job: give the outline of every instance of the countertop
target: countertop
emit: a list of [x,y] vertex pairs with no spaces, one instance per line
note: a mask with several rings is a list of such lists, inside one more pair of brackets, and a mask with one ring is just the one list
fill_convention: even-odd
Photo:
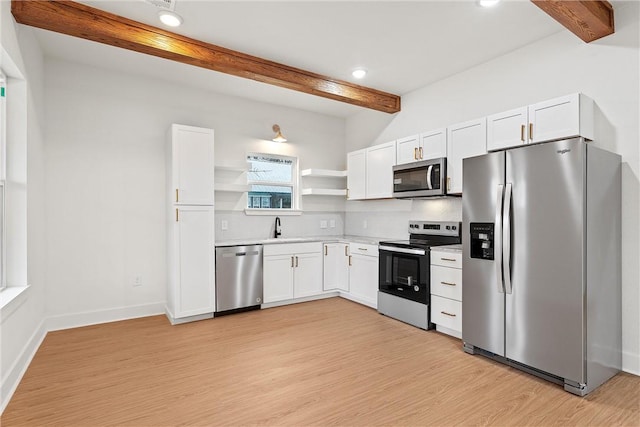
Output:
[[431,248],[432,251],[455,252],[460,253],[462,252],[462,244],[454,244],[452,245],[445,245],[434,247]]
[[381,241],[394,239],[378,237],[369,237],[346,235],[339,235],[335,236],[319,236],[297,237],[270,238],[266,239],[252,238],[224,240],[215,242],[215,247],[230,246],[236,246],[264,244],[277,244],[294,243],[317,242],[327,243],[334,242],[349,242],[376,245]]

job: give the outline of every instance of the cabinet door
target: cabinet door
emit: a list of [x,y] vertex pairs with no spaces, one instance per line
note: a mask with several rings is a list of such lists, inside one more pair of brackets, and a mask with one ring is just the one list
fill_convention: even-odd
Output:
[[421,160],[433,159],[438,158],[447,157],[447,132],[446,128],[421,133],[420,136],[421,147],[420,156]]
[[379,278],[378,271],[378,257],[368,256],[353,254],[351,257],[351,264],[349,278],[350,294],[371,306],[377,307],[377,302],[378,282]]
[[173,183],[176,203],[186,205],[210,205],[214,203],[214,130],[180,125],[172,125],[172,167]]
[[533,143],[576,136],[580,135],[580,129],[579,94],[574,94],[562,97],[546,101],[531,105],[528,110],[531,134],[528,136]]
[[396,145],[396,164],[403,164],[410,163],[415,161],[420,160],[420,135],[413,135],[408,137],[402,138],[397,140]]
[[324,273],[323,288],[325,291],[338,290],[348,291],[349,272],[348,259],[348,244],[339,243],[324,244],[324,260],[323,267]]
[[215,272],[214,211],[212,206],[182,206],[175,209],[176,219],[174,227],[176,244],[175,245],[176,274],[175,291],[176,298],[175,317],[179,318],[215,312]]
[[521,108],[512,110],[492,115],[487,117],[487,151],[493,151],[521,145],[526,144],[528,140],[528,129],[527,122],[528,112],[526,106]]
[[283,255],[265,256],[263,259],[263,295],[264,303],[276,302],[291,299],[293,298],[293,272],[295,255]]
[[294,282],[294,298],[299,298],[321,294],[323,290],[322,278],[323,268],[323,258],[321,253],[307,253],[295,255]]
[[486,153],[486,118],[475,120],[455,125],[448,128],[447,147],[447,192],[453,194],[459,194],[463,192],[462,179],[462,160],[465,158],[476,156]]
[[392,198],[393,194],[393,171],[392,169],[396,162],[396,141],[377,145],[368,148],[366,152],[366,199]]
[[347,198],[350,200],[358,200],[365,199],[366,195],[366,149],[355,151],[347,154]]

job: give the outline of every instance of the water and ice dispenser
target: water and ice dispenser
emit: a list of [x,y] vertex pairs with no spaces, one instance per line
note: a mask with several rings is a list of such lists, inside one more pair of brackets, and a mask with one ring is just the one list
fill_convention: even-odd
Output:
[[470,223],[470,257],[480,259],[494,260],[494,223]]

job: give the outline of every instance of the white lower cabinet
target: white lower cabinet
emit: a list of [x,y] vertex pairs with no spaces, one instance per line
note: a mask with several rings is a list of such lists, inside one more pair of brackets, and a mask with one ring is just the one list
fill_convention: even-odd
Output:
[[431,295],[431,322],[435,324],[438,331],[460,338],[462,329],[462,271],[461,267],[462,255],[460,251],[452,251],[432,249],[431,254],[430,279]]
[[213,206],[177,206],[171,210],[171,229],[168,236],[168,283],[167,310],[172,323],[180,323],[189,317],[206,315],[212,317],[215,310],[215,275],[214,210]]
[[324,260],[323,289],[326,291],[338,290],[348,292],[349,290],[349,243],[324,243]]
[[317,295],[323,292],[323,264],[322,247],[320,242],[306,243],[282,244],[265,245],[263,251],[263,296],[264,304]]
[[377,245],[364,244],[358,243],[350,243],[349,290],[349,295],[355,300],[375,308],[377,307],[377,298],[379,275],[378,261],[379,261]]

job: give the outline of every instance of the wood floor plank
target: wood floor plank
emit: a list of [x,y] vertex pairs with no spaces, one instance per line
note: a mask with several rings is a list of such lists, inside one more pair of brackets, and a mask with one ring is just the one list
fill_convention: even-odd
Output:
[[371,309],[340,298],[329,299],[240,314],[171,327],[164,315],[49,333],[0,420],[2,427],[37,425],[93,426],[254,425],[349,425],[353,426],[420,425],[640,426],[640,378],[623,372],[585,398],[571,395],[558,386],[493,361],[462,352],[460,340],[432,331],[426,332],[380,315]]

